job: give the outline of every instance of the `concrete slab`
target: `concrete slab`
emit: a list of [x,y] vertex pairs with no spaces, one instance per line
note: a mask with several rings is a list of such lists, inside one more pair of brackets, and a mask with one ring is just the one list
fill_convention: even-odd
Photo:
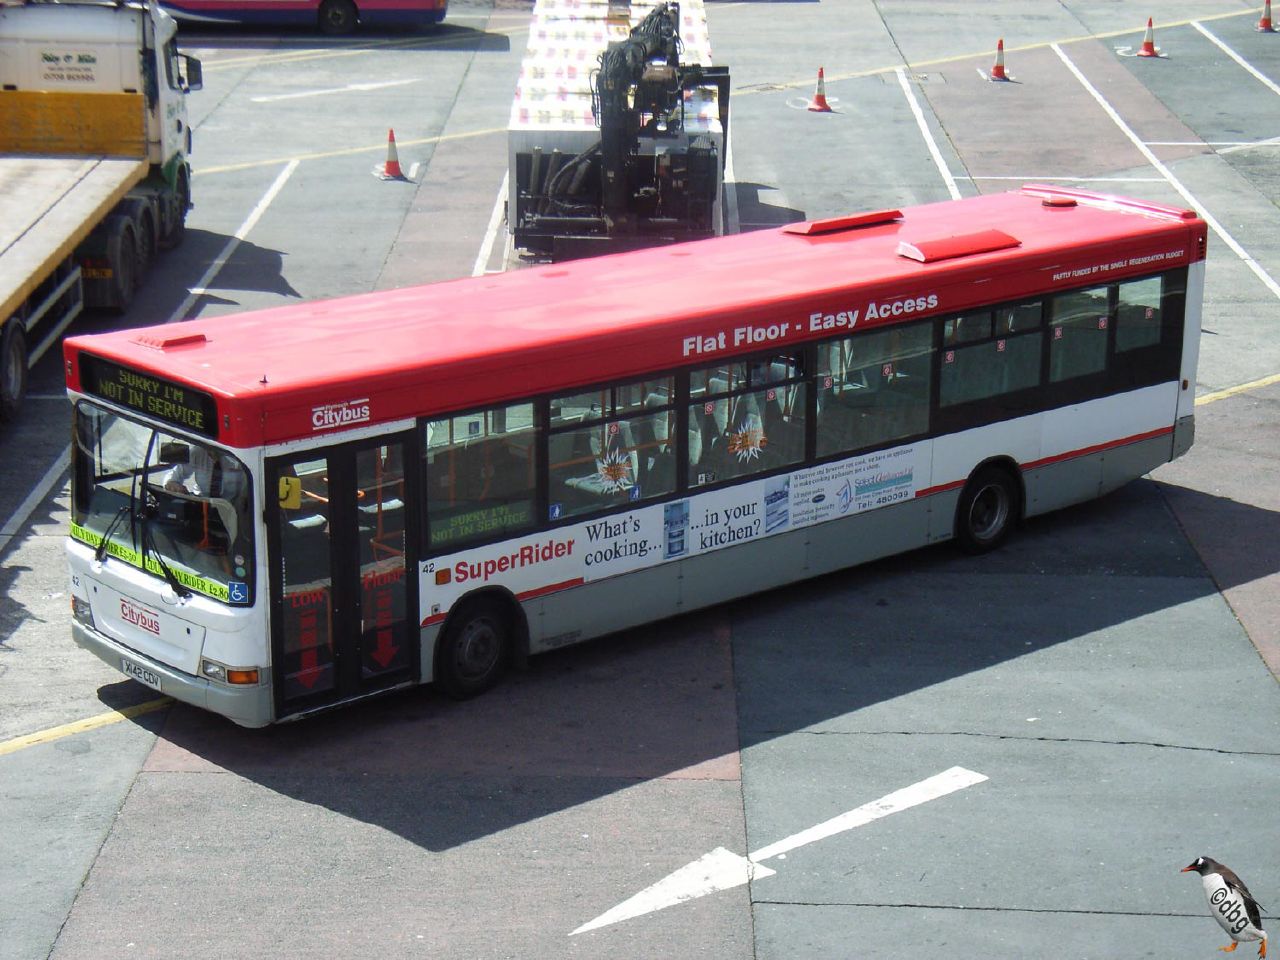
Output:
[[[254,781],[223,774],[144,774],[132,792],[50,957],[57,960],[122,955],[153,958],[252,956],[509,957],[536,958],[641,956],[633,928],[621,925],[569,938],[569,932],[633,892],[638,876],[661,874],[687,850],[741,844],[742,820],[722,814],[734,805],[737,785],[670,781],[614,782],[614,790],[583,806],[577,802],[598,788],[577,778],[464,776],[335,778],[317,770],[303,776],[332,798],[328,804],[304,804]],[[688,956],[747,958],[752,955],[749,931],[739,921],[747,903],[745,890],[683,910],[672,910],[649,917],[644,942],[656,934],[686,946]],[[502,833],[446,850],[429,850],[413,839],[424,831],[471,833],[470,825],[492,818],[507,825]],[[357,818],[344,812],[354,807],[379,808],[379,817]],[[547,808],[573,810],[572,815],[545,817]]]
[[155,718],[142,718],[138,723],[120,724],[5,756],[0,793],[5,815],[0,821],[0,876],[6,877],[6,896],[0,900],[0,959],[13,960],[47,957],[76,899],[83,879],[90,873],[143,760],[154,741]]
[[1280,533],[1280,498],[1274,480],[1280,467],[1280,387],[1271,386],[1197,407],[1197,442],[1187,457],[1164,466],[1154,473],[1175,515],[1272,674],[1280,678]]

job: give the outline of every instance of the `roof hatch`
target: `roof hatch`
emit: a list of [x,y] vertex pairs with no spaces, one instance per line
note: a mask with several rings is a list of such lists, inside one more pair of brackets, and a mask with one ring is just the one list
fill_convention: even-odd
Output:
[[901,211],[894,209],[876,211],[812,221],[808,221],[789,224],[782,228],[783,232],[800,235],[811,236],[870,226],[886,224],[902,219]]
[[990,229],[976,232],[917,241],[900,240],[897,250],[898,255],[923,263],[927,263],[990,252],[1020,246],[1020,240],[1000,230]]
[[168,335],[161,333],[144,333],[133,338],[133,342],[152,349],[165,350],[180,347],[193,346],[207,342],[207,336],[203,333],[172,334]]

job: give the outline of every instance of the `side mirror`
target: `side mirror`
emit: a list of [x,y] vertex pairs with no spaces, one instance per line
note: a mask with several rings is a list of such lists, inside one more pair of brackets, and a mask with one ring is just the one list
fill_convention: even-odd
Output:
[[186,85],[186,91],[193,91],[201,90],[203,86],[202,77],[202,69],[201,62],[197,59],[188,55],[183,54],[182,57],[185,63]]
[[280,508],[286,510],[297,510],[301,507],[302,484],[301,479],[295,476],[281,476],[278,483],[278,498]]

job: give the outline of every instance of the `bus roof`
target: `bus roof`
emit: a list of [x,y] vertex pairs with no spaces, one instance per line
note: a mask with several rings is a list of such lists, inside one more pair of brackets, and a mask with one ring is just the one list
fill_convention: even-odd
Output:
[[754,352],[786,349],[839,332],[946,313],[1173,268],[1204,258],[1206,227],[1193,211],[1055,187],[1028,186],[1017,191],[816,222],[493,275],[69,339],[64,344],[70,390],[83,390],[80,352],[205,393],[217,404],[217,425],[206,434],[240,447],[297,439],[353,423],[377,423],[456,410]]

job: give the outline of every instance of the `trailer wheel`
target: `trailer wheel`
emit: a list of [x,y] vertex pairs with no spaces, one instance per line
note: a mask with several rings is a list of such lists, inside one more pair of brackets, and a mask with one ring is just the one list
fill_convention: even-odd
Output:
[[456,611],[438,645],[435,656],[435,682],[445,694],[455,699],[468,699],[493,686],[502,675],[510,658],[512,630],[510,617],[504,608],[491,600],[476,599],[466,602]]
[[150,210],[145,210],[136,218],[135,227],[137,231],[138,271],[135,279],[137,288],[141,286],[155,259],[157,252],[157,232],[155,222]]
[[0,420],[9,420],[15,417],[25,395],[28,381],[28,358],[25,327],[20,318],[16,317],[6,324],[0,336]]
[[993,465],[987,465],[975,471],[966,484],[958,503],[955,524],[955,538],[963,551],[972,554],[986,553],[999,547],[1008,536],[1017,518],[1019,510],[1019,490],[1016,482],[1007,469]]
[[329,35],[342,35],[349,34],[354,31],[358,17],[357,9],[352,0],[323,0],[319,9],[319,26],[322,32]]
[[112,308],[121,314],[127,310],[140,283],[140,256],[138,239],[131,221],[121,228],[119,236],[118,258],[113,268],[112,287]]
[[185,223],[190,203],[190,189],[188,177],[185,169],[179,169],[172,199],[174,216],[168,224],[168,229],[161,239],[160,244],[164,249],[171,249],[180,245],[185,236]]

